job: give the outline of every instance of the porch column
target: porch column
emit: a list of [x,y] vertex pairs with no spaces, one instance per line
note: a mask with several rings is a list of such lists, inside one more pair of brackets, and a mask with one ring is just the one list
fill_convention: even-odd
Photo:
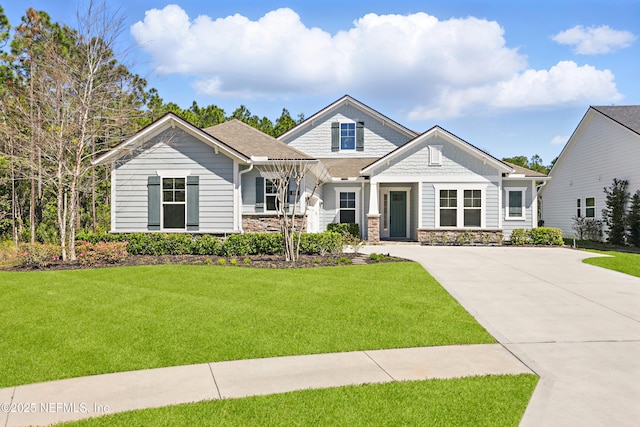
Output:
[[378,202],[378,187],[377,182],[372,181],[370,184],[369,211],[367,215],[367,219],[368,241],[374,243],[380,241],[380,216]]

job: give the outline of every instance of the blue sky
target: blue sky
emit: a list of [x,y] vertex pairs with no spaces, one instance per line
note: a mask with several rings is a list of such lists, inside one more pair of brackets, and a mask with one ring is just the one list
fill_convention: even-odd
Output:
[[[640,105],[640,19],[640,0],[453,1],[449,0],[415,1],[338,1],[220,0],[212,1],[190,0],[165,1],[109,0],[108,5],[125,15],[125,30],[118,41],[129,53],[124,62],[158,89],[165,102],[172,101],[186,109],[195,100],[201,106],[217,104],[229,114],[242,103],[254,114],[275,120],[285,106],[295,118],[300,112],[309,117],[346,93],[404,125],[420,132],[438,125],[497,157],[539,154],[547,164],[558,154],[590,105]],[[1,3],[13,26],[18,24],[27,6],[48,12],[54,20],[74,26],[78,4],[68,0],[36,0]]]

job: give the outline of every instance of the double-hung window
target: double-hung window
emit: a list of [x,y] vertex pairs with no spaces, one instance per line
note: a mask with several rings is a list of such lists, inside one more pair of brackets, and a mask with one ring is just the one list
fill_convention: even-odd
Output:
[[162,202],[163,224],[163,229],[185,229],[186,221],[186,178],[162,178]]
[[585,217],[590,218],[595,218],[595,197],[589,197],[585,199]]
[[279,207],[278,194],[278,180],[265,179],[265,201],[266,211],[277,211]]
[[481,211],[482,205],[481,190],[464,190],[464,227],[481,227]]
[[356,123],[340,123],[340,150],[356,150]]
[[450,190],[446,189],[444,190],[440,190],[440,227],[457,227],[457,190]]
[[522,220],[526,219],[525,214],[526,213],[525,206],[525,196],[526,188],[522,187],[514,188],[505,188],[506,196],[506,214],[505,216],[507,220]]
[[339,197],[339,223],[356,223],[356,192],[346,191],[348,192],[340,192]]

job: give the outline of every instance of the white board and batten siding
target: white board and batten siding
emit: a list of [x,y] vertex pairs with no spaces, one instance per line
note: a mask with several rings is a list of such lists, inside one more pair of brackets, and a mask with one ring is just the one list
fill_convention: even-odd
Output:
[[[282,139],[292,147],[300,150],[315,158],[373,157],[381,157],[408,141],[408,137],[379,119],[370,116],[351,105],[344,105],[336,109],[332,115],[308,123],[295,135],[295,139],[290,140]],[[364,122],[364,151],[346,150],[334,152],[331,148],[331,126],[333,122],[348,123]]]
[[135,156],[124,157],[117,162],[112,173],[115,193],[114,202],[114,232],[148,232],[147,224],[148,202],[147,185],[149,176],[157,175],[159,171],[167,172],[174,171],[188,171],[189,175],[199,177],[199,232],[208,233],[226,233],[234,231],[234,160],[221,153],[216,154],[212,148],[190,135],[178,130],[167,130],[144,144],[143,148]]
[[631,195],[640,189],[640,135],[624,127],[599,113],[591,111],[584,121],[575,132],[561,157],[550,173],[551,179],[542,190],[542,214],[545,226],[561,228],[565,237],[577,237],[572,227],[574,223],[573,217],[577,215],[577,199],[581,199],[582,216],[585,216],[585,198],[595,197],[595,219],[602,219],[602,211],[606,206],[605,187],[611,187],[614,178],[629,181],[628,191]]

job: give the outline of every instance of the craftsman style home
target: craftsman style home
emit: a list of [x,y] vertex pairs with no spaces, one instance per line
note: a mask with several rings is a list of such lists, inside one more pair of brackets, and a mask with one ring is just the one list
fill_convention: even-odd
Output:
[[499,242],[516,228],[536,228],[538,221],[538,187],[547,180],[547,176],[499,160],[438,126],[418,134],[349,96],[344,96],[275,139],[237,120],[201,130],[170,112],[96,160],[93,164],[111,164],[111,232],[181,232],[221,234],[277,230],[277,202],[271,164],[282,161],[304,163],[309,171],[299,191],[289,192],[290,202],[306,207],[307,215],[304,227],[310,232],[324,231],[329,223],[344,222],[359,223],[362,237],[373,242],[381,240],[415,240],[427,243],[455,240],[463,235],[472,241]]
[[587,111],[565,146],[550,172],[551,179],[541,192],[545,225],[562,229],[564,237],[578,236],[573,227],[576,217],[602,219],[602,211],[606,206],[605,187],[610,187],[615,177],[629,182],[628,190],[633,193],[640,188],[640,168],[637,163],[640,158],[640,106],[592,106]]

